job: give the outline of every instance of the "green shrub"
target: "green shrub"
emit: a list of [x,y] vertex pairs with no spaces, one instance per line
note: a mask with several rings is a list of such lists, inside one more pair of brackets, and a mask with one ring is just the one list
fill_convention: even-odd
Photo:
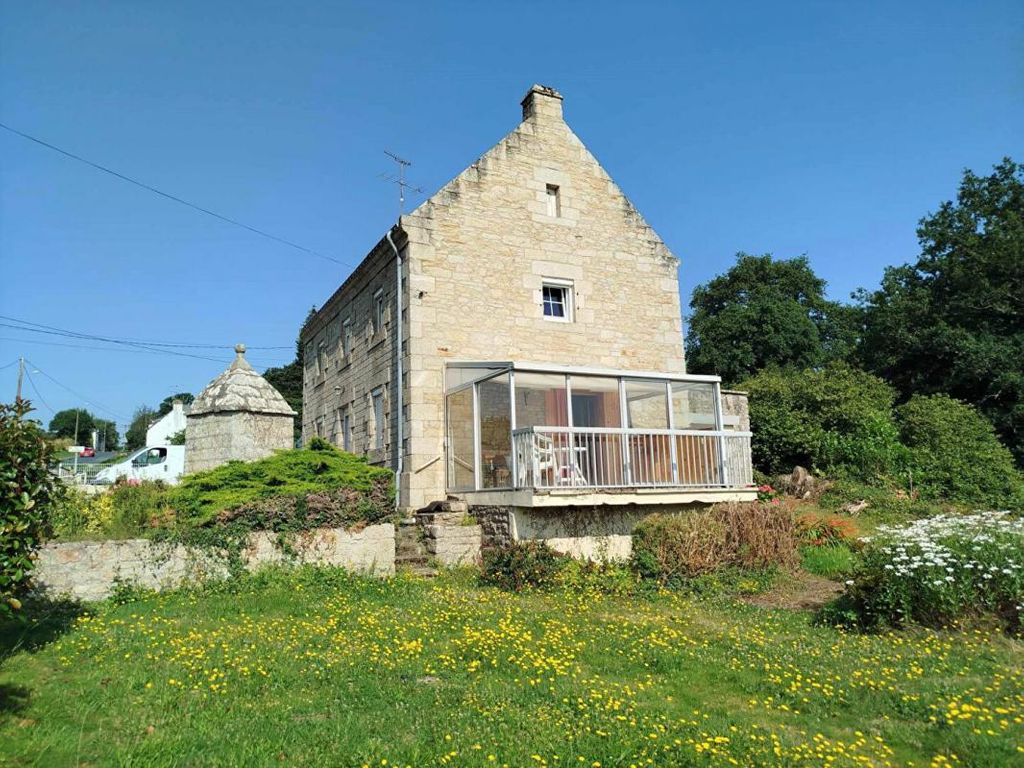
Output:
[[0,617],[19,609],[21,605],[19,597],[27,586],[33,565],[32,554],[43,536],[48,508],[60,495],[62,488],[48,469],[53,449],[44,437],[36,422],[24,419],[31,410],[29,402],[22,400],[12,405],[0,403]]
[[749,393],[753,460],[758,469],[769,474],[789,473],[797,464],[828,475],[846,476],[870,481],[901,472],[905,459],[905,449],[900,445],[892,411],[895,394],[892,388],[880,379],[843,364],[834,364],[823,369],[798,372],[763,371],[740,385]]
[[143,481],[139,482],[118,482],[109,491],[112,512],[103,532],[114,538],[132,537],[140,535],[150,528],[167,512],[168,486],[160,481]]
[[482,552],[482,583],[513,591],[520,591],[526,588],[548,588],[555,585],[557,576],[568,560],[567,556],[554,551],[541,540],[524,540],[486,549]]
[[1015,466],[1012,454],[998,439],[990,422],[973,407],[945,395],[913,396],[896,411],[901,436],[910,453],[909,463],[914,484],[926,498],[941,498],[1000,509],[1024,507],[1024,479]]
[[179,486],[168,493],[168,502],[183,523],[200,525],[213,521],[218,513],[233,510],[239,515],[264,520],[308,515],[310,506],[318,510],[330,500],[324,495],[339,494],[347,500],[351,512],[370,523],[386,518],[392,514],[394,496],[393,475],[390,470],[369,466],[364,458],[340,451],[322,440],[313,440],[308,448],[282,451],[262,460],[246,463],[235,461],[208,471],[185,477]]
[[89,519],[87,512],[90,499],[84,492],[72,487],[67,487],[64,492],[50,504],[46,516],[46,530],[48,536],[60,539],[74,538],[84,533]]
[[614,595],[627,595],[635,593],[641,585],[636,572],[622,564],[615,562],[600,562],[569,557],[562,560],[562,567],[557,571],[554,581],[557,586],[572,592],[594,593]]
[[854,577],[846,582],[846,591],[827,611],[826,618],[867,628],[887,625],[898,626],[908,623],[942,627],[961,620],[984,616],[996,617],[1011,629],[1019,629],[1024,608],[1024,522],[999,511],[970,515],[941,515],[899,526],[881,526],[861,554],[862,562]]
[[633,566],[642,577],[669,583],[698,576],[731,566],[747,569],[768,569],[779,566],[792,567],[796,561],[796,537],[791,513],[781,505],[752,503],[722,505],[678,514],[656,513],[645,517],[633,532]]

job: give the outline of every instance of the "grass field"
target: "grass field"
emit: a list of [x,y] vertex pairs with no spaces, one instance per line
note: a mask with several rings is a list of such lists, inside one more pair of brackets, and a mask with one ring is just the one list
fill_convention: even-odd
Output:
[[700,599],[667,593],[638,597],[607,597],[587,589],[521,596],[477,587],[468,574],[449,574],[433,581],[356,579],[331,571],[306,570],[290,573],[270,572],[197,593],[183,592],[101,607],[77,616],[56,610],[29,632],[5,629],[0,666],[0,765],[116,765],[519,766],[854,765],[979,766],[1024,765],[1024,644],[983,630],[944,634],[921,630],[866,637],[812,625],[808,612],[764,608],[725,598]]

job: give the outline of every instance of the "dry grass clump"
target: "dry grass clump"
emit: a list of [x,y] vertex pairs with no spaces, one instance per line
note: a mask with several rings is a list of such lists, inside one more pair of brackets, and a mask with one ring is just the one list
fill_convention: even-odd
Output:
[[728,566],[747,568],[794,567],[798,561],[796,532],[791,512],[782,506],[757,503],[731,503],[698,510],[679,513],[656,513],[645,518],[636,528],[633,535],[634,562],[641,573],[666,581],[681,577],[694,577]]

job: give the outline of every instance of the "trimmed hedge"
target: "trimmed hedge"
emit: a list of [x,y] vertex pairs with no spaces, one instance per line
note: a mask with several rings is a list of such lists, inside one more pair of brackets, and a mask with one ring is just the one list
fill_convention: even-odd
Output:
[[[264,526],[273,531],[283,519],[303,518],[312,526],[362,521],[377,522],[390,516],[393,511],[394,494],[393,473],[389,470],[368,465],[365,458],[340,451],[325,441],[313,440],[309,448],[283,451],[256,462],[232,462],[208,471],[185,477],[180,485],[169,492],[167,502],[182,523],[202,525],[216,521],[249,520],[255,529]],[[341,511],[332,513],[330,508],[340,502]]]

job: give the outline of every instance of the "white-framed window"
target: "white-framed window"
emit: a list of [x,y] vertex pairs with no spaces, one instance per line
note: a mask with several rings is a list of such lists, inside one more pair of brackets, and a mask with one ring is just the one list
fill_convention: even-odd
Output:
[[372,391],[372,403],[374,423],[373,447],[378,450],[384,448],[385,428],[384,399],[384,392],[383,388],[378,388]]
[[546,187],[546,214],[551,217],[560,217],[561,211],[560,191],[557,185],[548,184]]
[[373,305],[374,311],[374,325],[373,332],[376,333],[382,331],[384,326],[385,312],[384,290],[381,288],[376,291],[374,295],[374,301]]
[[346,406],[343,410],[341,419],[342,445],[343,451],[352,452],[352,431],[351,408]]
[[348,317],[343,320],[341,330],[342,357],[346,357],[350,355],[352,351],[352,321],[351,317]]
[[316,370],[318,375],[323,375],[326,371],[328,362],[327,349],[327,345],[326,341],[320,341],[317,348]]
[[573,286],[571,281],[554,279],[545,279],[542,285],[542,306],[544,319],[563,322],[571,322],[573,318]]

